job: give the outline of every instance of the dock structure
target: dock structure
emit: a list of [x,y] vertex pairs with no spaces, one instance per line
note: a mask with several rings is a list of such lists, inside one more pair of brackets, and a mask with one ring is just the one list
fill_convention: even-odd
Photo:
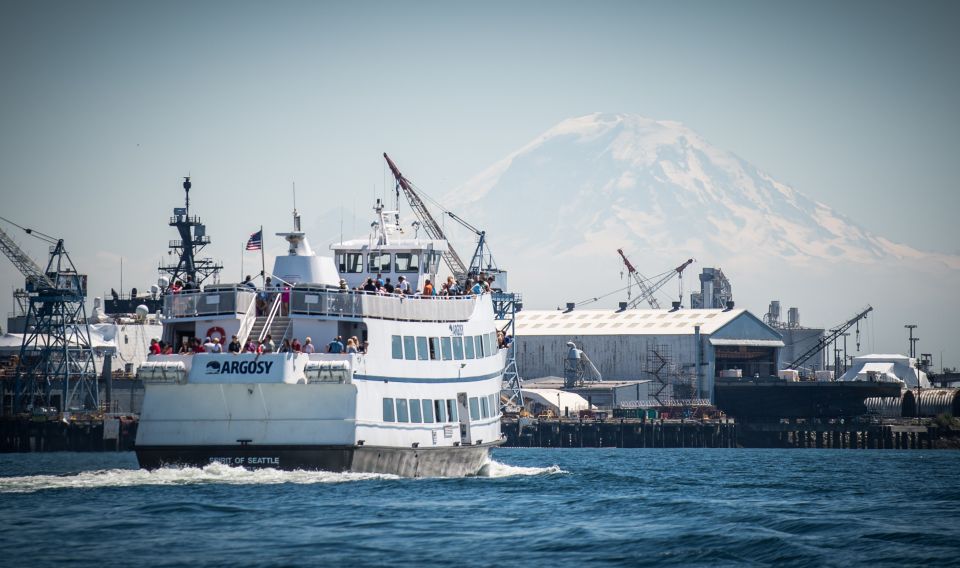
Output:
[[574,448],[732,448],[743,447],[766,448],[901,449],[960,449],[960,432],[942,427],[932,420],[914,421],[821,421],[741,422],[729,419],[681,420],[651,420],[621,419],[605,420],[543,419],[527,421],[505,418],[502,429],[506,439],[505,447]]

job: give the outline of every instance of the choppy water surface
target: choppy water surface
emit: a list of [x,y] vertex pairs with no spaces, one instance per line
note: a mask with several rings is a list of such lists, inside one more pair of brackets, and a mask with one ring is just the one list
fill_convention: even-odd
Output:
[[94,565],[111,566],[415,566],[456,564],[461,566],[632,565],[939,565],[960,563],[960,452],[900,452],[805,450],[696,450],[500,449],[480,477],[460,479],[403,479],[390,476],[312,472],[249,471],[218,465],[196,468],[139,471],[133,454],[0,454],[0,549],[8,566]]

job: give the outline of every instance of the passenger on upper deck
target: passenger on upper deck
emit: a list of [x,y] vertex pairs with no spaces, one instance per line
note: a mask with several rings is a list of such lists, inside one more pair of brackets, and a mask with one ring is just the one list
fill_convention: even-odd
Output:
[[344,346],[342,342],[342,338],[340,336],[336,336],[327,346],[326,353],[337,354],[343,353],[344,349]]
[[231,353],[239,353],[241,350],[241,345],[236,335],[233,335],[231,341],[228,346],[228,351]]
[[405,276],[401,275],[398,279],[397,289],[398,287],[398,293],[405,294],[411,294],[411,287],[409,281],[406,280]]
[[432,296],[436,295],[436,293],[430,279],[426,279],[424,285],[422,295],[425,296]]
[[304,344],[302,348],[302,352],[307,353],[314,353],[315,351],[314,345],[312,344],[312,340],[310,337],[306,337]]
[[244,280],[245,281],[241,284],[253,290],[256,290],[256,286],[252,279],[250,275],[247,275]]
[[365,284],[362,289],[367,292],[377,292],[377,286],[372,278],[368,278]]
[[151,355],[159,355],[161,352],[161,348],[157,339],[153,338],[150,342],[149,350]]
[[293,352],[298,352],[298,353],[302,351],[302,347],[298,339],[294,337],[290,345],[292,353]]

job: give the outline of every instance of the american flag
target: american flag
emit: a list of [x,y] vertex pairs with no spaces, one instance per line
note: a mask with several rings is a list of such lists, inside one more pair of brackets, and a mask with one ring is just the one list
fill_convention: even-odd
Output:
[[249,251],[262,250],[262,228],[261,230],[252,234],[248,240],[246,244],[246,250]]

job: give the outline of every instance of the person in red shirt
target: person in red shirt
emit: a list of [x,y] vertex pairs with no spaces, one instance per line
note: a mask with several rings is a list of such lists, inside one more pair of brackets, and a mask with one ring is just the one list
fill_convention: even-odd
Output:
[[298,339],[294,338],[291,344],[292,351],[295,352],[301,352],[302,350],[302,346]]
[[158,340],[154,338],[151,341],[149,348],[151,355],[157,355],[161,354],[161,347],[159,344]]

